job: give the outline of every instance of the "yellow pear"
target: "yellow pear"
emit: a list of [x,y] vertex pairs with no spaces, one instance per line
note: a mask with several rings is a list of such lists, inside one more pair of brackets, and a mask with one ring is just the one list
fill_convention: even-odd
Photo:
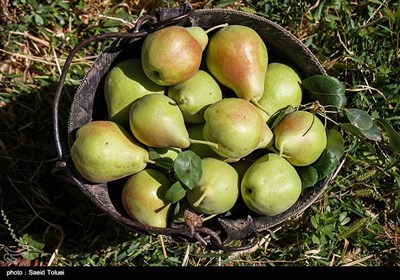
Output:
[[265,84],[263,96],[261,98],[258,102],[258,106],[263,110],[260,110],[266,123],[274,113],[290,105],[295,108],[301,104],[302,100],[302,96],[301,79],[296,70],[292,67],[282,63],[274,62],[269,64],[265,78]]
[[93,183],[104,183],[122,178],[131,175],[140,171],[146,167],[149,160],[148,152],[119,124],[109,121],[98,120],[87,123],[78,129],[76,135],[76,139],[73,143],[70,150],[73,163],[78,172],[86,179]]
[[134,219],[144,224],[152,226],[166,228],[168,221],[169,210],[171,204],[165,199],[165,195],[170,186],[170,183],[167,177],[159,171],[155,169],[145,169],[128,178],[123,188],[122,195],[122,204],[127,213]]

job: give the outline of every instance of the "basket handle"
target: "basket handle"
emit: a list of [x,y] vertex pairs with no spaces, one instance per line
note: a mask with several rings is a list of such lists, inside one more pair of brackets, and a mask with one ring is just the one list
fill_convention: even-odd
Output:
[[[68,56],[63,67],[62,71],[53,102],[53,123],[54,139],[56,147],[58,159],[59,159],[56,164],[55,170],[63,169],[67,164],[63,161],[63,156],[62,145],[60,140],[59,125],[59,106],[60,98],[68,71],[74,57],[80,49],[95,41],[100,41],[110,39],[129,39],[142,38],[150,33],[178,22],[192,15],[193,9],[188,10],[187,7],[183,11],[185,13],[162,20],[157,22],[157,17],[148,15],[143,16],[139,18],[131,32],[111,32],[92,36],[85,39],[76,45]],[[145,24],[150,22],[149,26],[143,28]],[[182,9],[178,11],[182,12]]]

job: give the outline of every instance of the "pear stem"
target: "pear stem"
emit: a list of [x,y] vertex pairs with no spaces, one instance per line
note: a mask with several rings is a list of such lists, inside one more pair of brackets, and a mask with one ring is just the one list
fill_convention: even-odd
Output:
[[270,117],[270,114],[266,111],[261,106],[258,102],[257,99],[253,98],[250,100],[250,104],[251,103],[256,107],[262,111]]
[[194,207],[198,207],[202,201],[203,201],[206,196],[207,198],[207,191],[204,191],[198,200],[195,202],[193,204]]
[[169,170],[171,169],[171,164],[158,162],[151,160],[146,160],[145,163],[150,164],[152,164],[159,167],[164,169]]
[[224,24],[217,25],[206,30],[205,32],[208,33],[216,29],[221,28],[228,26],[228,23],[224,23]]
[[203,140],[189,139],[189,142],[192,144],[203,144],[214,147],[216,149],[218,149],[218,144],[208,141]]
[[148,164],[156,164],[156,162],[152,160],[148,159],[148,160],[143,161]]
[[283,153],[285,144],[285,142],[284,142],[279,146],[278,151],[279,149],[279,157],[288,158],[290,157],[288,156]]

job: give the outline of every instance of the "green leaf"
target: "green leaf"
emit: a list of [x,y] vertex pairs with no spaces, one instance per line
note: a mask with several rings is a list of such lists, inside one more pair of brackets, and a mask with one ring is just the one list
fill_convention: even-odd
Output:
[[35,238],[28,234],[24,234],[20,240],[20,245],[28,248],[27,249],[27,250],[23,252],[23,256],[29,260],[33,260],[41,256],[42,255],[45,244],[41,242],[36,240]]
[[149,158],[150,160],[154,160],[160,158],[161,158],[161,157],[158,152],[156,152],[153,148],[149,147],[148,150]]
[[326,225],[321,228],[321,232],[322,232],[326,235],[332,240],[335,240],[334,235],[334,231],[335,227],[334,224],[330,224]]
[[200,180],[202,175],[201,158],[197,154],[189,150],[187,151],[180,152],[174,162],[174,171],[178,179],[186,186],[190,189],[195,188]]
[[361,131],[366,138],[370,140],[377,141],[381,140],[381,133],[375,123],[372,124],[374,125],[370,128],[366,130],[361,130]]
[[377,141],[381,139],[381,134],[376,125],[374,124],[373,123],[372,127],[366,130],[362,130],[353,125],[349,123],[339,123],[338,125],[345,130],[351,133],[356,136],[360,139],[363,140],[367,139]]
[[182,199],[184,196],[185,198],[186,190],[179,181],[177,181],[168,189],[165,195],[165,199],[169,202],[171,203],[175,203]]
[[149,157],[150,160],[154,161],[154,164],[158,166],[166,169],[171,170],[173,169],[174,160],[171,156],[170,158],[167,153],[169,149],[173,151],[173,148],[156,148],[148,147],[148,151]]
[[317,160],[312,166],[317,170],[319,178],[319,180],[321,180],[328,176],[338,165],[338,161],[336,156],[334,152],[330,150],[326,149],[325,148],[321,155]]
[[366,139],[366,138],[360,130],[361,129],[359,129],[353,125],[349,123],[338,123],[338,124],[340,127],[348,132],[349,132],[362,140]]
[[312,216],[311,219],[311,223],[315,229],[318,229],[318,218],[317,220],[316,216]]
[[373,120],[370,115],[366,112],[362,110],[358,109],[346,109],[345,111],[347,117],[351,124],[360,129],[361,130],[366,130],[370,129],[373,125]]
[[319,101],[320,104],[324,106],[331,105],[329,106],[334,106],[340,109],[346,105],[347,99],[345,95],[345,86],[341,81],[334,77],[326,75],[314,75],[303,80],[302,81],[302,86],[307,92],[310,101]]
[[327,146],[326,148],[332,152],[336,157],[338,162],[339,162],[344,153],[344,148],[345,150],[344,144],[344,140],[342,136],[338,130],[334,129],[329,129],[327,132]]
[[34,19],[36,24],[37,23],[38,25],[42,25],[44,24],[44,20],[43,19],[40,15],[36,14],[34,14]]
[[318,173],[316,169],[312,166],[308,166],[304,167],[301,167],[297,168],[298,173],[301,179],[302,185],[302,190],[304,190],[306,188],[314,186],[318,181]]
[[389,148],[395,153],[399,153],[400,151],[400,135],[386,120],[379,118],[376,119],[376,120],[384,129],[389,139]]

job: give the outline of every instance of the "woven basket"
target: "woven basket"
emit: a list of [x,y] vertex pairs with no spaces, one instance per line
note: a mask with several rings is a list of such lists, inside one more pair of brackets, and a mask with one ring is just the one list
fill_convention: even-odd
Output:
[[[94,120],[105,119],[107,114],[103,91],[104,80],[106,75],[113,66],[135,54],[139,57],[142,40],[145,36],[153,31],[169,25],[194,26],[199,26],[205,29],[224,23],[245,25],[254,29],[262,38],[267,46],[270,62],[290,63],[298,69],[303,78],[318,74],[326,74],[323,67],[312,53],[305,45],[289,32],[275,23],[263,17],[257,15],[229,9],[203,9],[193,10],[188,4],[172,9],[159,9],[155,16],[144,16],[137,21],[135,28],[129,32],[123,33],[108,33],[89,38],[77,46],[69,56],[65,65],[55,97],[53,110],[54,116],[54,132],[55,142],[59,157],[55,170],[57,174],[78,187],[98,208],[123,225],[136,232],[144,234],[161,234],[169,236],[178,241],[199,241],[206,246],[227,251],[234,251],[243,250],[256,244],[258,233],[283,222],[289,218],[299,214],[312,204],[324,191],[332,175],[326,177],[311,188],[306,188],[297,202],[291,208],[276,216],[262,216],[247,212],[227,217],[216,217],[205,222],[200,226],[194,227],[188,223],[178,223],[166,228],[158,228],[145,225],[130,218],[123,209],[121,201],[122,187],[112,182],[105,184],[92,184],[81,178],[75,169],[69,154],[69,150],[74,140],[76,130],[83,125]],[[114,38],[113,44],[101,53],[83,78],[80,85],[75,94],[70,109],[68,119],[68,129],[66,137],[60,137],[58,108],[61,93],[69,64],[78,50],[92,41]],[[235,247],[228,245],[232,240],[243,240],[242,245]]]

